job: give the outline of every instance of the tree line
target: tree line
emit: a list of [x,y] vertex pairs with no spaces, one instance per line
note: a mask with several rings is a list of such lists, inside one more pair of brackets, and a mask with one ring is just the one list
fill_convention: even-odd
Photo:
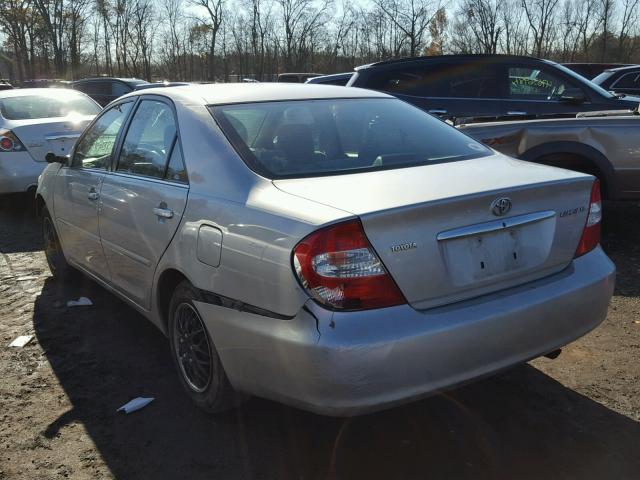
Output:
[[438,0],[363,0],[359,3],[343,0],[0,0],[0,31],[3,37],[0,52],[0,76],[19,82],[26,79],[43,78],[72,79],[100,75],[181,81],[232,81],[247,77],[270,81],[279,72],[312,72],[329,73],[353,70],[353,66],[396,57],[453,53],[503,53],[534,56],[572,62],[640,62],[639,0],[461,0],[445,4]]

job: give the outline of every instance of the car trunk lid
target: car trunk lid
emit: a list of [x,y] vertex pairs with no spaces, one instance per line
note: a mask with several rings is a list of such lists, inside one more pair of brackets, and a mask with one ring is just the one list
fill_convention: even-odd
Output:
[[[275,181],[275,185],[283,191],[344,210],[360,217],[367,237],[410,304],[416,309],[426,309],[516,286],[557,272],[565,268],[573,259],[588,213],[592,178],[580,173],[518,161],[501,155],[477,159],[401,169],[346,175]],[[504,213],[492,208],[499,199],[508,199],[511,208]]]
[[93,118],[93,116],[81,116],[72,120],[61,118],[50,118],[35,120],[34,119],[13,121],[9,127],[23,144],[35,161],[44,162],[47,153],[52,152],[57,155],[62,156],[68,155],[70,150],[81,133],[88,124]]

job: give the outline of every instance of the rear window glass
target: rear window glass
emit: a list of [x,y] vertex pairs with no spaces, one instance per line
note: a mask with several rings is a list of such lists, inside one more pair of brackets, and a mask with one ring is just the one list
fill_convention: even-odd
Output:
[[489,155],[489,149],[421,110],[397,99],[377,99],[369,98],[266,102],[262,103],[228,105],[212,107],[214,116],[226,135],[249,167],[269,178],[285,178],[350,173],[361,171],[389,169],[466,159]]
[[52,94],[47,96],[43,95],[28,95],[11,97],[5,98],[0,100],[0,112],[5,119],[13,120],[39,119],[43,118],[66,117],[72,115],[95,115],[101,111],[100,107],[93,101],[81,94],[75,93],[66,93],[63,95],[56,94],[61,90],[52,90]]

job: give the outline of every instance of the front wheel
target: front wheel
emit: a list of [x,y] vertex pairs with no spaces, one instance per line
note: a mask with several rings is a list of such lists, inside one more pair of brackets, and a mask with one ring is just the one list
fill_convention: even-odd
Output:
[[232,408],[240,403],[243,398],[233,390],[202,319],[193,301],[198,298],[198,293],[190,283],[185,281],[178,285],[173,295],[170,303],[168,329],[172,356],[176,365],[181,383],[186,392],[197,406],[210,413],[218,413]]
[[42,216],[42,230],[44,246],[44,251],[47,262],[52,275],[55,279],[66,280],[72,279],[77,273],[67,262],[51,217],[48,210],[44,209]]

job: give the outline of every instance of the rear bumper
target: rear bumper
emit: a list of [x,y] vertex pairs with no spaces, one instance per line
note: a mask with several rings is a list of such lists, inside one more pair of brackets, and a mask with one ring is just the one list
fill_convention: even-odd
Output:
[[0,194],[15,193],[25,192],[31,187],[37,187],[38,178],[48,163],[34,161],[30,154],[25,151],[23,152],[16,152],[0,153]]
[[559,348],[587,333],[604,320],[614,287],[615,267],[601,249],[597,249],[577,259],[562,272],[542,280],[472,300],[421,312],[405,306],[361,312],[331,313],[312,304],[292,320],[280,320],[244,313],[205,303],[198,303],[198,307],[209,329],[229,379],[236,389],[280,401],[322,414],[344,416],[366,413],[425,396],[526,361]]

